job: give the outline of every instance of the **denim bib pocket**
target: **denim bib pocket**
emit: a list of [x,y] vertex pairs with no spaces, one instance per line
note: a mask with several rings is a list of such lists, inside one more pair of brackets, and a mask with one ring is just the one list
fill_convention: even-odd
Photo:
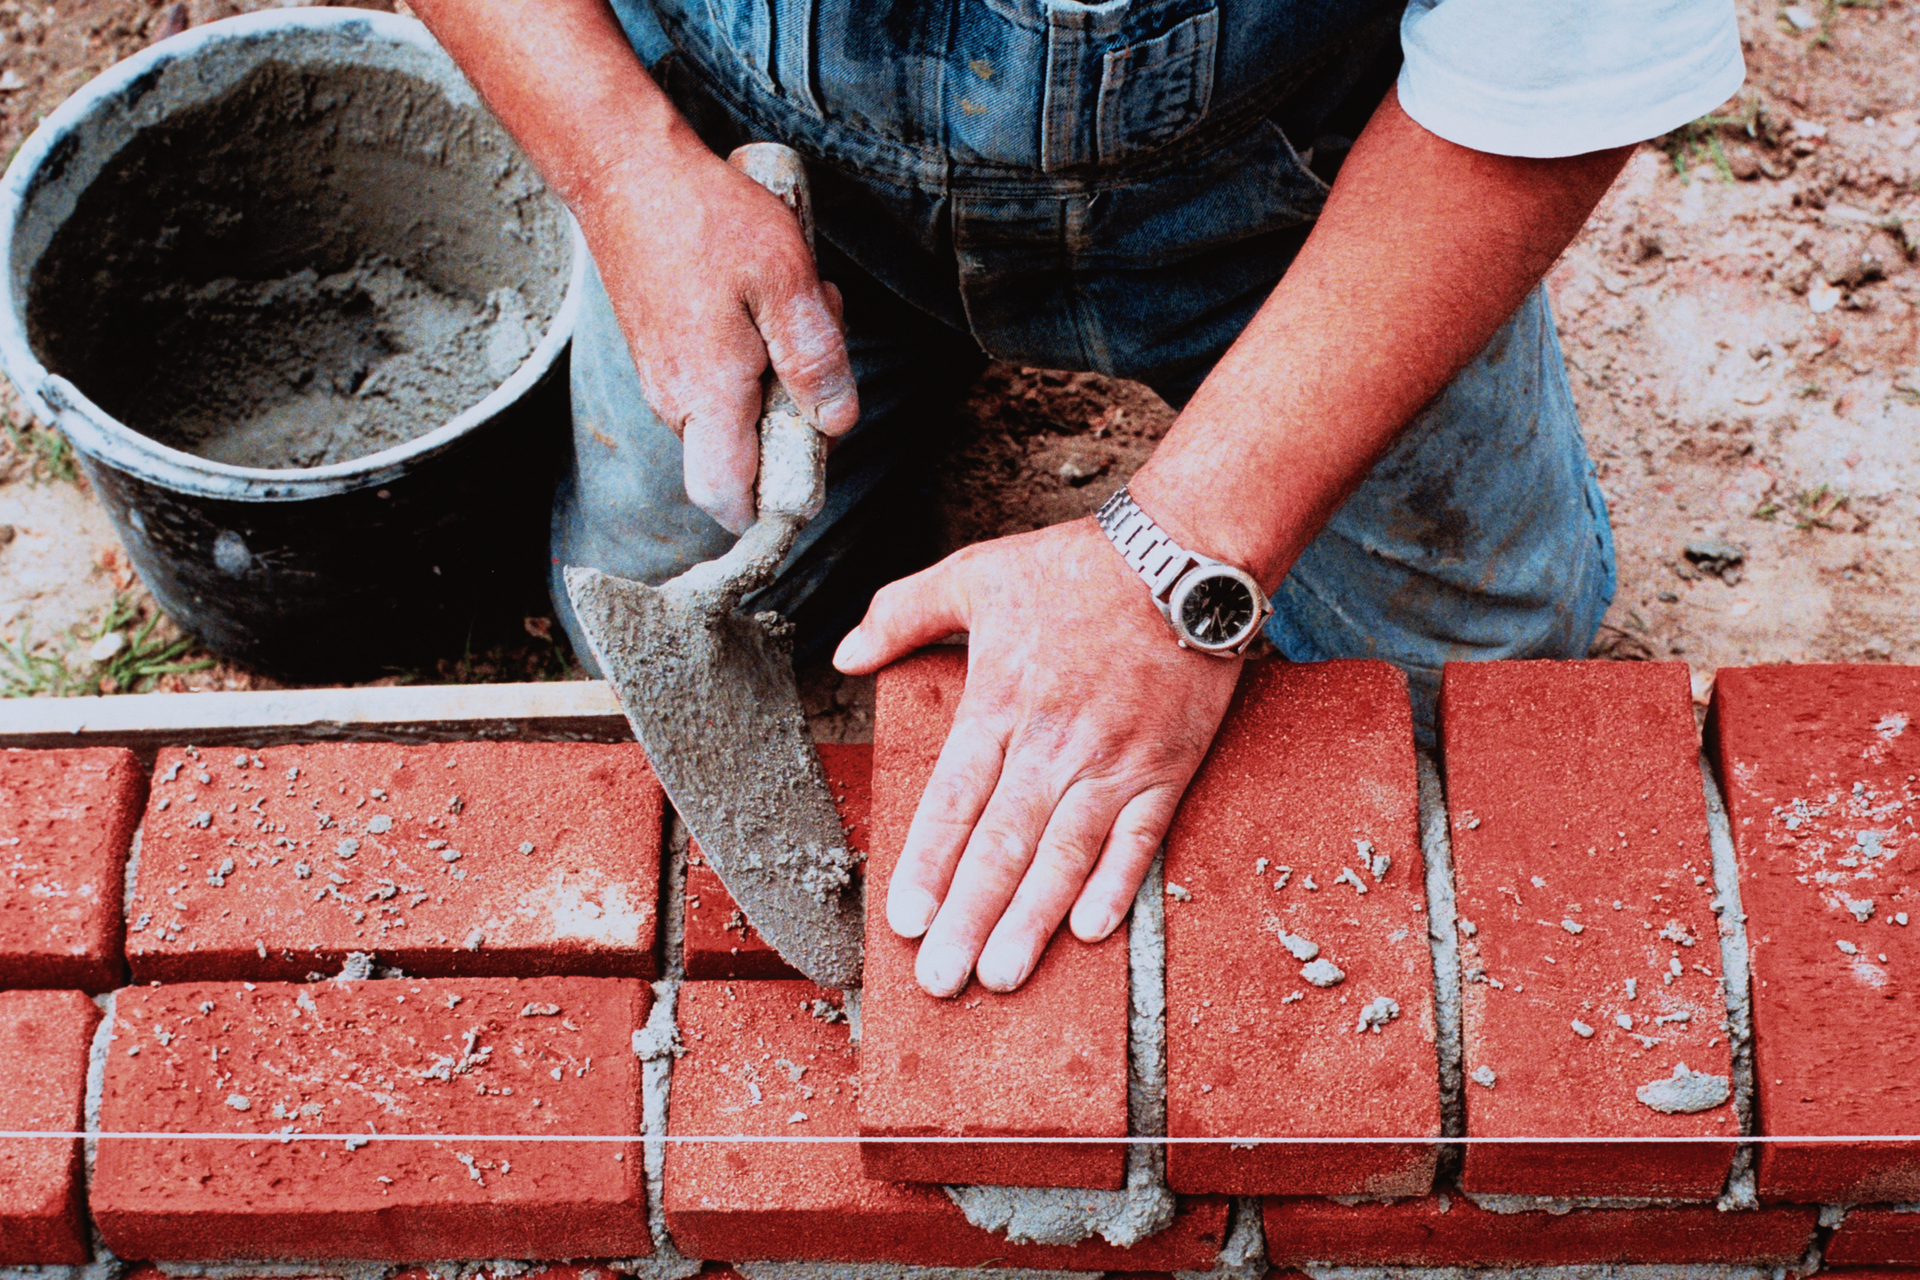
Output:
[[1219,12],[1216,7],[1191,16],[1160,35],[1104,54],[1096,114],[1096,143],[1099,162],[1111,163],[1160,149],[1187,133],[1205,117],[1211,100],[1218,39]]
[[704,5],[710,35],[762,91],[784,97],[817,118],[821,113],[813,88],[815,0],[695,0]]

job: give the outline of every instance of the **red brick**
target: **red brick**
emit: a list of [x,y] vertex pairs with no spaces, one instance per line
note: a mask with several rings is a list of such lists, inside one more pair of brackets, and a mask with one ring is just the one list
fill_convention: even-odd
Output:
[[[686,890],[686,907],[683,951],[686,977],[697,979],[796,979],[802,977],[752,928],[715,871],[701,859],[697,840],[691,847]],[[866,853],[871,796],[872,744],[818,744],[818,749],[852,851]]]
[[1544,1266],[1590,1264],[1785,1264],[1800,1261],[1813,1237],[1817,1211],[1810,1207],[1781,1207],[1746,1213],[1724,1213],[1710,1205],[1501,1214],[1480,1209],[1464,1196],[1445,1194],[1391,1203],[1342,1204],[1316,1199],[1269,1200],[1263,1213],[1269,1259],[1276,1265],[1393,1266]]
[[145,789],[145,778],[132,752],[115,748],[0,751],[0,988],[75,988],[98,993],[115,987],[121,980],[122,900],[125,868]]
[[[100,1011],[83,993],[63,991],[0,991],[0,1065],[5,1087],[0,1089],[0,1131],[74,1131],[83,1128],[87,1066],[91,1039]],[[84,1207],[80,1142],[74,1139],[0,1139],[0,1265],[85,1263],[92,1259]]]
[[1825,1249],[1826,1262],[1833,1265],[1860,1264],[1884,1264],[1920,1266],[1920,1211],[1887,1207],[1851,1209]]
[[[873,825],[865,956],[862,1053],[866,1064],[859,1116],[863,1138],[1126,1136],[1127,946],[1124,927],[1092,947],[1061,931],[1022,988],[1010,994],[992,993],[973,981],[956,999],[938,1000],[919,989],[913,975],[918,942],[895,936],[879,907],[965,686],[965,651],[938,647],[884,669],[877,680],[873,769]],[[883,1179],[978,1184],[1117,1188],[1123,1182],[1124,1148],[1104,1144],[914,1143],[894,1141],[862,1144],[866,1176]]]
[[[1166,845],[1166,879],[1189,896],[1167,899],[1168,1129],[1172,1137],[1437,1137],[1442,1133],[1411,715],[1404,676],[1387,662],[1300,664],[1269,662],[1249,666],[1218,737],[1180,807]],[[1169,1148],[1169,1181],[1177,1191],[1243,1194],[1418,1195],[1431,1189],[1438,1147],[1430,1143],[1336,1146],[1275,1143],[1249,1149],[1179,1144]],[[1312,942],[1346,977],[1336,986],[1318,989],[1300,977],[1301,963],[1282,946],[1280,932]],[[1375,1033],[1358,1033],[1360,1008],[1382,995],[1397,1003],[1399,1016]],[[1377,878],[1356,851],[1360,840],[1392,864]],[[1344,870],[1361,880],[1365,895],[1340,877]]]
[[424,746],[328,743],[243,752],[230,748],[161,752],[146,815],[127,949],[135,981],[291,980],[338,970],[347,953],[368,952],[410,974],[506,977],[527,972],[651,978],[658,974],[657,908],[664,796],[638,745],[473,742]]
[[[1712,869],[1687,667],[1679,663],[1477,662],[1448,664],[1443,679],[1441,716],[1459,912],[1478,932],[1460,937],[1462,970],[1486,974],[1463,988],[1464,1066],[1496,1073],[1495,1086],[1465,1085],[1469,1137],[1615,1137],[1622,1141],[1567,1147],[1550,1142],[1468,1146],[1462,1185],[1476,1192],[1712,1199],[1730,1170],[1731,1146],[1719,1143],[1636,1144],[1631,1139],[1733,1135],[1738,1128],[1731,1101],[1695,1114],[1663,1114],[1637,1099],[1638,1089],[1671,1076],[1678,1066],[1731,1081]],[[1589,1039],[1575,1033],[1575,1020],[1594,1031]]]
[[971,1224],[938,1186],[870,1180],[861,1174],[856,1113],[863,1080],[845,1022],[826,1022],[810,1013],[815,999],[837,1004],[840,997],[805,982],[688,982],[680,990],[677,1018],[686,1052],[674,1067],[669,1134],[846,1137],[847,1143],[769,1144],[669,1143],[663,1207],[676,1244],[691,1256],[737,1260],[808,1260],[958,1267],[990,1265],[1081,1270],[1211,1268],[1226,1226],[1226,1203],[1218,1199],[1185,1201],[1171,1228],[1127,1251],[1096,1239],[1071,1247],[1016,1246]]
[[1850,1266],[1832,1267],[1824,1267],[1819,1274],[1832,1280],[1920,1280],[1920,1267],[1886,1266],[1876,1266],[1856,1267]]
[[370,1143],[348,1151],[342,1141],[277,1141],[289,1127],[312,1133],[599,1135],[639,1134],[640,1072],[630,1038],[645,1022],[652,996],[644,982],[598,978],[472,979],[310,984],[207,984],[127,989],[118,996],[101,1114],[105,1131],[260,1134],[261,1141],[101,1140],[92,1189],[93,1216],[118,1255],[159,1260],[330,1258],[417,1261],[453,1258],[626,1256],[650,1251],[640,1144],[445,1140]]
[[[1920,808],[1920,668],[1874,666],[1802,666],[1724,670],[1718,679],[1711,717],[1741,872],[1752,965],[1756,1083],[1762,1133],[1790,1136],[1920,1133],[1920,907],[1920,842],[1913,825]],[[1920,1200],[1920,1144],[1763,1144],[1758,1168],[1762,1198],[1854,1202]],[[1848,902],[1872,903],[1870,918],[1856,921]]]

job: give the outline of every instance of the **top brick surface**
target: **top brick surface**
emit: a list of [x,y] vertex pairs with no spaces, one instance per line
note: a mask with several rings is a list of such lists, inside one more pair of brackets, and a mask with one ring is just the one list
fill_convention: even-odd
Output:
[[657,917],[664,797],[639,745],[475,742],[418,746],[331,743],[246,750],[161,751],[142,830],[142,852],[126,939],[134,980],[301,979],[313,971],[335,972],[349,952],[369,952],[412,975],[576,974],[651,978],[658,974]]
[[[1170,1136],[1436,1137],[1441,1133],[1432,985],[1418,828],[1418,793],[1411,716],[1404,675],[1386,662],[1270,663],[1250,665],[1219,735],[1176,816],[1165,850]],[[1431,1144],[1301,1145],[1279,1142],[1235,1151],[1226,1146],[1178,1145],[1169,1148],[1169,1177],[1176,1191],[1308,1195],[1419,1195],[1430,1189],[1438,1147]],[[1360,1014],[1383,996],[1395,1012],[1375,1029]],[[1341,977],[1317,973],[1324,988],[1301,976],[1307,961],[1332,964]]]
[[[1711,719],[1739,862],[1752,962],[1756,1081],[1762,1133],[1781,1135],[1908,1134],[1920,1132],[1920,963],[1920,854],[1920,669],[1882,666],[1803,666],[1721,670]],[[1864,1144],[1762,1145],[1758,1175],[1763,1198],[1856,1202],[1920,1200],[1920,1145]]]
[[1684,664],[1489,662],[1449,664],[1444,672],[1441,717],[1461,935],[1464,1059],[1466,1086],[1468,1136],[1613,1137],[1623,1141],[1569,1149],[1549,1143],[1469,1146],[1462,1185],[1474,1192],[1712,1199],[1723,1187],[1732,1151],[1724,1144],[1632,1144],[1632,1138],[1734,1137],[1738,1126],[1726,1093],[1731,1077],[1710,852],[1687,669]]
[[[84,994],[68,991],[17,991],[0,993],[0,1130],[69,1131],[82,1129],[89,1047],[100,1010]],[[82,1264],[91,1260],[81,1175],[81,1144],[76,1139],[0,1139],[0,1266],[27,1264]]]
[[[1012,994],[992,993],[973,981],[956,999],[938,1000],[918,988],[913,971],[918,943],[893,934],[880,907],[914,813],[951,725],[965,682],[965,650],[936,647],[885,669],[877,679],[869,892],[862,1015],[860,1130],[863,1137],[1126,1136],[1127,942],[1125,928],[1088,947],[1063,931],[1052,942],[1027,983]],[[863,1143],[863,1166],[868,1176],[894,1180],[1118,1188],[1123,1176],[1124,1148],[1101,1143],[1040,1145]]]
[[[651,989],[636,980],[570,977],[525,979],[466,978],[296,984],[196,984],[126,989],[117,995],[100,1118],[105,1131],[258,1135],[258,1139],[183,1140],[101,1139],[91,1191],[93,1213],[108,1244],[121,1256],[162,1260],[366,1259],[383,1261],[626,1256],[650,1252],[640,1143],[616,1140],[641,1131],[640,1066],[630,1043],[651,1009]],[[282,1134],[448,1135],[431,1141],[278,1140]],[[491,1135],[584,1135],[615,1141],[525,1142]]]
[[75,987],[95,993],[113,988],[120,980],[124,870],[146,781],[132,752],[115,748],[0,751],[0,987]]

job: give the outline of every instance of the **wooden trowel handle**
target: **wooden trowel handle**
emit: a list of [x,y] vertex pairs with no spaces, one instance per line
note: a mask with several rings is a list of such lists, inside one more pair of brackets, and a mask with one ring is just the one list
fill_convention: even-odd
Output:
[[[799,410],[780,381],[769,373],[759,430],[760,448],[757,488],[758,517],[784,516],[803,524],[818,514],[824,505],[826,441]],[[728,156],[729,163],[767,189],[795,212],[810,252],[814,244],[814,227],[807,179],[800,155],[781,143],[761,142],[740,146]]]

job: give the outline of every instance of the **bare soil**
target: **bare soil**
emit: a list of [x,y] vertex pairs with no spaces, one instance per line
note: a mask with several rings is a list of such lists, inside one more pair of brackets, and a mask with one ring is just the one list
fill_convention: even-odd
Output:
[[[1549,279],[1579,410],[1613,511],[1621,588],[1594,651],[1602,657],[1688,661],[1703,700],[1718,666],[1783,661],[1920,661],[1920,253],[1920,0],[1851,0],[1846,5],[1739,0],[1749,68],[1747,89],[1712,117],[1642,149]],[[1086,514],[1148,455],[1173,415],[1145,388],[1088,375],[995,366],[960,407],[941,502],[948,547]],[[46,445],[7,388],[0,395],[21,447],[0,446],[0,518],[16,530],[0,547],[0,639],[62,654],[84,684],[99,623],[117,596],[146,609],[101,515],[70,482],[47,478]],[[257,0],[201,0],[157,6],[138,0],[0,0],[0,141],[10,153],[39,117],[92,75],[170,27],[266,6]],[[459,657],[395,679],[529,678],[570,672],[545,619],[530,619],[526,647]],[[862,737],[871,719],[864,686],[812,672],[803,683],[821,729],[837,737]],[[205,670],[155,678],[161,688],[250,687],[257,678],[217,663]]]

